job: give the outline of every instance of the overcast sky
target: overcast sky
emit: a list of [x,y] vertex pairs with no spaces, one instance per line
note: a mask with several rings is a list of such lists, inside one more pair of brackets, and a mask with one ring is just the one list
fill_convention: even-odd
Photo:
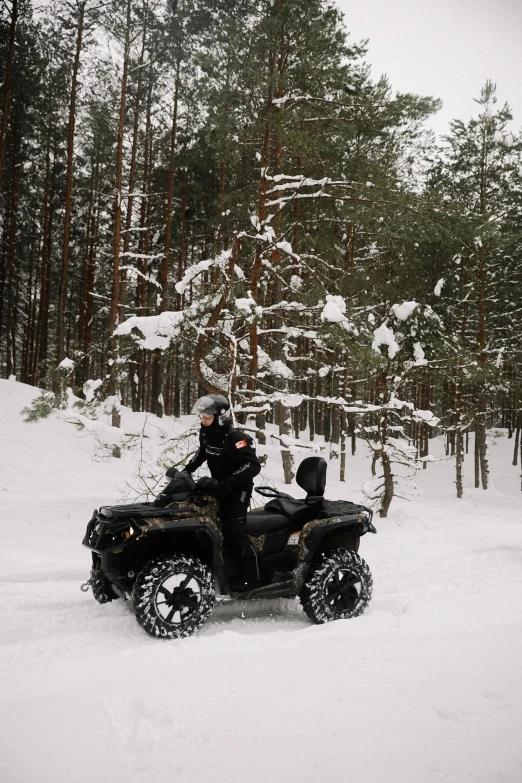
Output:
[[434,96],[442,99],[445,105],[430,124],[439,133],[446,133],[451,119],[459,118],[465,120],[477,113],[474,101],[487,78],[496,82],[499,103],[508,102],[513,110],[515,130],[522,126],[522,0],[335,0],[343,12],[352,40],[370,39],[367,60],[372,65],[372,77],[376,79],[386,73],[394,90]]

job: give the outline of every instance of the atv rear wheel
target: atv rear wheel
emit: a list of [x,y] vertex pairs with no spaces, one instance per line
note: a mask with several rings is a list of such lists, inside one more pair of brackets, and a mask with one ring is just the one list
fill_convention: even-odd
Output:
[[89,584],[92,590],[93,596],[98,603],[103,604],[107,603],[116,599],[117,596],[112,589],[110,582],[97,565],[93,565],[91,569]]
[[371,599],[373,584],[371,573],[365,561],[355,552],[343,548],[339,548],[333,551],[322,554],[320,559],[311,569],[300,595],[300,599],[306,614],[315,623],[320,624],[339,619],[353,618],[363,613]]
[[132,598],[137,621],[147,633],[155,637],[167,639],[186,637],[193,634],[201,627],[212,611],[215,595],[212,573],[199,559],[190,556],[170,555],[155,558],[147,563],[139,573],[134,584]]

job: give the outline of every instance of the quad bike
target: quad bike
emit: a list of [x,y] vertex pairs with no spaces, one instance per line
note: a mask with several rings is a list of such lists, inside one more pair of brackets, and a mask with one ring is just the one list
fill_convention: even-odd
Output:
[[94,511],[82,543],[92,551],[92,568],[89,580],[81,589],[91,588],[96,601],[105,603],[119,597],[131,600],[137,621],[152,636],[168,639],[189,636],[199,629],[211,613],[216,594],[242,600],[299,596],[307,616],[316,623],[355,617],[363,612],[371,599],[372,579],[368,566],[358,554],[360,536],[369,531],[375,533],[371,509],[345,501],[324,500],[327,462],[319,456],[303,459],[297,471],[296,482],[308,494],[300,501],[266,486],[255,489],[270,500],[264,507],[247,512],[246,530],[257,554],[259,585],[239,593],[232,590],[235,562],[223,544],[218,504],[215,498],[197,492],[191,475],[172,468],[166,472],[170,482],[152,503],[104,507]]

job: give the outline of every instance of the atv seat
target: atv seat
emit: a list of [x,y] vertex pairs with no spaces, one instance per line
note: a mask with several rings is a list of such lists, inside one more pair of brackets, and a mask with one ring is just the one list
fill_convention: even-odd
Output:
[[276,513],[284,516],[296,526],[302,526],[318,516],[322,508],[324,492],[326,483],[326,475],[327,465],[326,460],[320,457],[308,457],[303,460],[299,466],[296,476],[296,482],[307,494],[304,500],[295,499],[288,495],[266,488],[258,488],[266,491],[259,493],[274,498],[265,505],[264,512]]
[[256,536],[284,529],[293,526],[292,521],[286,516],[275,511],[267,511],[264,509],[257,509],[247,512],[246,520],[246,525],[244,529],[246,533],[252,536]]

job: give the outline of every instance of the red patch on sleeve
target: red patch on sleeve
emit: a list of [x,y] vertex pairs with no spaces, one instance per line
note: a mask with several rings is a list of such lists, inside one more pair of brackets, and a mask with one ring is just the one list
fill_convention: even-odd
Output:
[[240,449],[247,446],[248,445],[246,441],[245,440],[241,440],[235,444],[236,449]]

